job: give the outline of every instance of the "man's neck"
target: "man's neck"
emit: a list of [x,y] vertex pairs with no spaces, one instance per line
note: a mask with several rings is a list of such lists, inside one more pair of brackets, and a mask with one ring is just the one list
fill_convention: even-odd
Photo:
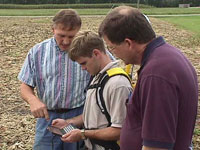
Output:
[[101,69],[102,71],[104,67],[105,69],[105,66],[109,64],[111,61],[112,63],[112,61],[109,56],[105,54],[106,55],[102,57],[101,64]]
[[152,41],[150,41],[144,44],[138,44],[137,48],[138,54],[138,64],[136,65],[141,65],[144,53],[144,50],[145,52],[147,45]]

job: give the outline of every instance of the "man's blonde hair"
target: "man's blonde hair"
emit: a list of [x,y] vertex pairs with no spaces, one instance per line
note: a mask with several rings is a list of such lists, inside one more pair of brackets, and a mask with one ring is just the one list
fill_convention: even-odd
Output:
[[92,57],[93,50],[96,49],[97,49],[105,53],[105,47],[103,39],[97,34],[91,31],[82,31],[77,34],[73,40],[70,46],[69,53],[70,58],[74,61],[78,59],[80,57]]

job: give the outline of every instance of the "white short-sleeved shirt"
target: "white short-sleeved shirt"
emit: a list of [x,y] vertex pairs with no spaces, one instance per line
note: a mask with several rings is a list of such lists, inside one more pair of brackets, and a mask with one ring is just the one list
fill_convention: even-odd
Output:
[[[107,110],[111,117],[111,126],[121,128],[126,115],[126,108],[125,103],[129,96],[132,91],[132,89],[131,85],[129,81],[126,77],[121,75],[117,75],[109,79],[105,86],[103,91],[103,95],[105,102],[105,103]],[[96,101],[96,89],[94,88],[95,89],[90,89],[87,91],[86,100],[84,108],[83,115],[84,124],[85,128],[94,129],[106,128],[108,126],[108,122],[105,116],[101,111]],[[106,65],[102,71],[94,77],[92,83],[91,81],[91,85],[97,83],[98,83],[99,75],[100,75],[109,69],[116,67],[118,67],[118,62],[116,61],[110,63]],[[92,146],[88,139],[87,141],[86,139],[86,145],[89,149],[96,150],[105,149],[97,145]]]

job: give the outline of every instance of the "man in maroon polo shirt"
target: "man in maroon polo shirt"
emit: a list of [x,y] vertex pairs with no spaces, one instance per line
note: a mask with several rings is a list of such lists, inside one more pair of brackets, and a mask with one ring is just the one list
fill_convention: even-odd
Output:
[[122,128],[120,142],[121,150],[191,150],[192,148],[191,143],[197,114],[198,98],[198,90],[197,75],[194,68],[185,56],[176,48],[166,43],[162,37],[157,37],[146,17],[136,9],[126,6],[121,6],[114,9],[108,14],[99,27],[99,33],[104,39],[109,48],[115,55],[123,60],[127,64],[136,64],[141,66],[138,72],[138,80],[133,94],[127,103],[127,116]]

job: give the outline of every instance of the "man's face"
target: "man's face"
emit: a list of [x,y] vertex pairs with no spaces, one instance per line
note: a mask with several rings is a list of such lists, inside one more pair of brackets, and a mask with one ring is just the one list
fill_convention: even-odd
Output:
[[68,30],[68,28],[63,26],[62,24],[56,24],[58,25],[54,25],[53,28],[54,37],[55,37],[57,44],[61,50],[65,51],[69,51],[68,50],[73,39],[76,34],[79,30],[80,29],[79,27],[75,29],[71,30]]
[[80,57],[76,60],[81,66],[83,70],[87,70],[91,75],[95,75],[99,73],[100,69],[100,64],[97,59],[96,59],[94,55],[91,56],[93,57]]
[[108,50],[116,56],[121,59],[126,63],[124,64],[129,64],[130,62],[130,58],[131,60],[130,56],[131,54],[129,52],[130,47],[129,46],[126,42],[127,41],[122,42],[122,43],[117,45],[117,44],[112,43],[107,37],[108,36],[104,36],[103,38],[106,43],[107,47]]

